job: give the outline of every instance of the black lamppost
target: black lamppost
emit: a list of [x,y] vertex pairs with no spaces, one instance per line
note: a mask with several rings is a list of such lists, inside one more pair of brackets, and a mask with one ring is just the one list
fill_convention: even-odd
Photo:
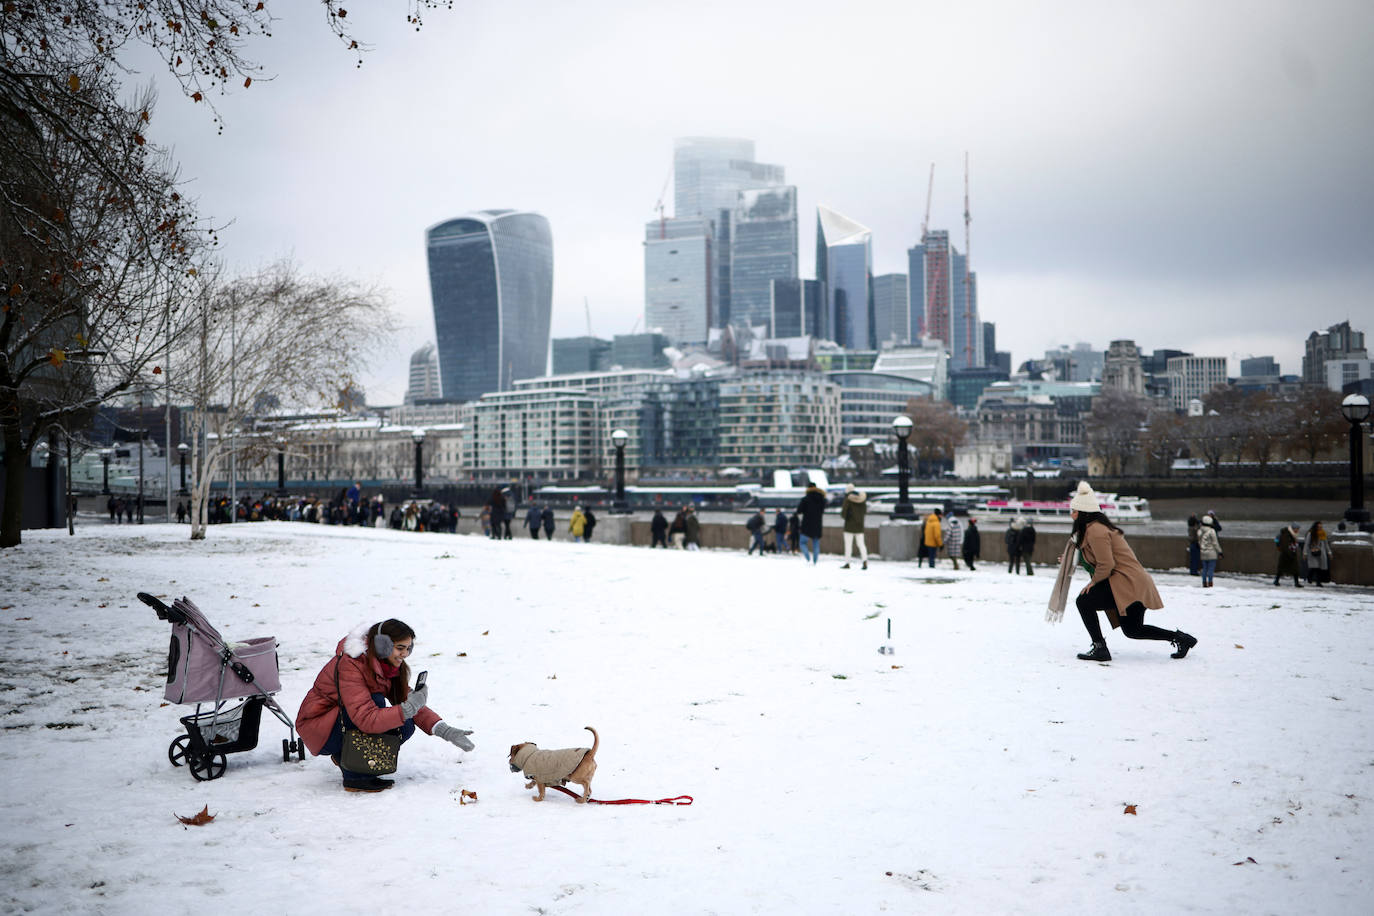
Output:
[[611,434],[611,439],[616,451],[615,466],[615,497],[610,510],[611,515],[629,515],[630,511],[625,495],[625,448],[629,437],[627,432],[622,428],[617,428]]
[[1341,403],[1341,412],[1350,425],[1349,437],[1351,506],[1344,512],[1344,518],[1359,530],[1371,530],[1371,513],[1364,507],[1363,424],[1370,416],[1371,408],[1369,398],[1360,394],[1350,394]]
[[188,443],[182,442],[177,445],[180,462],[180,485],[178,495],[183,496],[189,495],[186,486],[186,460],[189,449]]
[[422,486],[423,478],[422,458],[423,444],[426,434],[423,429],[417,428],[411,433],[415,444],[415,488],[413,496],[417,499],[421,498],[423,494]]
[[892,428],[898,440],[899,499],[889,516],[893,519],[916,519],[916,514],[908,495],[909,461],[907,441],[913,426],[913,420],[905,414],[895,416],[892,422]]
[[276,496],[280,499],[285,499],[287,495],[285,484],[284,453],[286,442],[284,436],[277,436],[274,441],[277,449],[277,469],[278,483]]
[[113,451],[111,448],[102,448],[99,452],[103,467],[102,495],[111,496],[108,479],[109,467]]

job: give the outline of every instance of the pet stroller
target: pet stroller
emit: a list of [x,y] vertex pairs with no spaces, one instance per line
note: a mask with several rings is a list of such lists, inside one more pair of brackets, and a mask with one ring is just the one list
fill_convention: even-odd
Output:
[[[172,623],[165,700],[179,704],[195,703],[195,713],[180,718],[188,733],[174,739],[167,752],[173,766],[187,765],[195,780],[212,780],[224,775],[227,755],[256,748],[264,706],[287,727],[291,737],[282,741],[282,760],[304,759],[305,744],[295,736],[294,723],[273,697],[280,688],[275,637],[264,637],[228,644],[188,598],[175,599],[170,607],[151,594],[138,593],[139,600],[153,608],[159,617]],[[227,705],[232,699],[240,699],[236,705]]]

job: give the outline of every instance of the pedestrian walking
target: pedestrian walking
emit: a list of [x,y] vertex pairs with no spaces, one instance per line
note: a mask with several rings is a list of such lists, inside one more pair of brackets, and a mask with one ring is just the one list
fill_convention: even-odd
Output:
[[544,531],[546,540],[552,540],[555,527],[555,518],[553,510],[550,506],[546,505],[542,510],[541,515],[542,526]]
[[1019,562],[1023,562],[1025,566],[1026,575],[1033,575],[1032,563],[1033,553],[1035,546],[1037,534],[1032,520],[1027,519],[1018,533],[1018,552]]
[[1213,517],[1209,515],[1203,517],[1200,521],[1198,536],[1198,544],[1201,567],[1200,573],[1203,587],[1208,588],[1213,587],[1215,571],[1218,559],[1222,556],[1223,552],[1216,532],[1212,526]]
[[943,536],[941,524],[942,510],[935,509],[924,519],[923,541],[926,551],[926,556],[932,569],[936,567],[936,559],[943,546]]
[[1330,580],[1330,565],[1331,553],[1327,535],[1320,521],[1315,521],[1303,541],[1303,554],[1307,563],[1307,581],[1320,587]]
[[959,568],[959,560],[962,553],[964,534],[962,526],[958,518],[952,512],[945,518],[945,523],[942,527],[942,536],[946,552],[956,570]]
[[497,487],[493,490],[489,500],[490,512],[490,536],[494,539],[502,539],[502,528],[505,523],[506,511],[506,499],[501,487]]
[[981,534],[977,526],[975,518],[969,517],[968,525],[963,534],[962,555],[970,571],[975,570],[975,561],[981,558]]
[[539,531],[542,518],[542,511],[537,503],[532,503],[526,514],[525,523],[529,530],[532,538],[537,540],[539,536]]
[[1201,525],[1198,515],[1190,515],[1187,521],[1188,533],[1188,544],[1187,548],[1189,571],[1190,575],[1197,576],[1201,574],[1201,559],[1199,543],[1199,529]]
[[689,505],[685,508],[684,519],[684,540],[685,548],[689,551],[696,551],[700,549],[700,521],[696,514],[693,506]]
[[763,508],[758,508],[754,514],[746,521],[745,526],[751,537],[751,541],[747,554],[752,555],[756,548],[762,558],[764,554],[764,544],[763,533],[766,523]]
[[589,542],[592,540],[593,531],[597,523],[596,517],[590,506],[584,509],[585,526],[584,531],[584,539]]
[[780,556],[787,552],[786,547],[786,542],[789,518],[780,507],[777,511],[774,522],[775,547],[776,553]]
[[575,543],[583,542],[585,533],[586,519],[581,507],[577,506],[574,510],[570,518],[569,527],[569,531]]
[[479,516],[484,537],[491,537],[492,525],[491,526],[492,508],[490,503],[484,505]]
[[1295,587],[1299,588],[1303,587],[1300,578],[1301,566],[1299,554],[1301,547],[1300,526],[1295,522],[1279,531],[1274,540],[1278,554],[1274,585],[1279,586],[1281,578],[1287,575],[1292,576]]
[[1089,572],[1090,580],[1079,593],[1076,602],[1082,621],[1092,640],[1090,650],[1077,654],[1079,659],[1103,662],[1112,660],[1097,615],[1097,611],[1105,611],[1113,628],[1119,627],[1128,639],[1170,641],[1176,650],[1171,657],[1181,659],[1198,643],[1196,638],[1180,630],[1170,631],[1143,623],[1146,610],[1163,608],[1163,602],[1150,576],[1139,562],[1120,529],[1101,512],[1098,498],[1087,481],[1081,481],[1069,505],[1073,526],[1071,538],[1060,558],[1060,569],[1051,600],[1051,609],[1062,608],[1074,567],[1074,551],[1078,553],[1080,564]]
[[666,537],[668,529],[668,521],[660,509],[656,509],[653,517],[651,521],[651,548],[658,547],[667,548],[667,542]]
[[185,521],[187,514],[187,510],[185,504],[179,500],[176,509],[176,517],[179,524]]
[[795,511],[801,518],[799,525],[801,551],[804,560],[809,559],[813,565],[818,563],[820,544],[823,531],[823,517],[826,501],[824,492],[813,484],[808,484],[804,494]]
[[858,490],[851,484],[847,484],[845,497],[842,506],[844,556],[845,562],[841,568],[850,569],[850,560],[856,543],[862,563],[861,569],[867,570],[867,558],[868,554],[865,541],[865,524],[867,508],[866,494]]
[[788,541],[789,554],[796,555],[799,551],[800,527],[801,518],[799,514],[795,512],[789,517],[788,524],[788,531],[787,535]]
[[677,512],[668,530],[669,536],[674,549],[685,549],[686,527],[686,508],[685,506]]
[[1004,542],[1008,558],[1008,573],[1020,574],[1020,560],[1019,533],[1024,524],[1023,520],[1019,517],[1015,517],[1009,522],[1008,527],[1004,535]]

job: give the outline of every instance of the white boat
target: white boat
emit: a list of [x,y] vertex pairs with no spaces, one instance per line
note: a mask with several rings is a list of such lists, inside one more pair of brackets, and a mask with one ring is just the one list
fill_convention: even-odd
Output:
[[[1071,520],[1069,505],[1070,493],[1062,501],[1048,500],[1025,500],[1010,498],[1004,488],[914,488],[909,491],[909,500],[918,514],[924,515],[935,509],[962,509],[979,517],[985,516],[1010,518],[1021,517],[1032,520]],[[1152,517],[1148,499],[1134,496],[1119,496],[1113,493],[1098,493],[1101,511],[1115,522],[1133,522],[1150,521]],[[871,500],[870,511],[877,513],[891,512],[896,502],[896,495],[884,492]],[[1000,494],[990,495],[976,492],[985,489],[1001,490]]]

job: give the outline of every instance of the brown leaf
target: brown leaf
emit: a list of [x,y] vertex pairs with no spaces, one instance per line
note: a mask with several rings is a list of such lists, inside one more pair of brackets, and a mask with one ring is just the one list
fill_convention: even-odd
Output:
[[187,825],[202,826],[214,820],[214,815],[208,814],[208,805],[202,809],[202,811],[191,817],[186,817],[175,815],[181,823]]
[[65,351],[54,348],[50,350],[48,360],[53,367],[61,367],[66,359]]
[[81,81],[78,75],[73,74],[69,76],[68,83],[69,87],[72,92],[78,92],[81,87]]
[[152,374],[157,375],[161,374],[162,370],[160,366],[154,366],[152,370]]
[[1123,813],[1130,815],[1137,815],[1137,806],[1133,804],[1126,805]]
[[481,635],[485,636],[488,635],[489,635],[489,631],[484,631]]
[[1240,644],[1236,644],[1233,646],[1237,649],[1244,649],[1244,646]]
[[251,86],[252,81],[251,77],[246,77],[244,83],[244,88]]

